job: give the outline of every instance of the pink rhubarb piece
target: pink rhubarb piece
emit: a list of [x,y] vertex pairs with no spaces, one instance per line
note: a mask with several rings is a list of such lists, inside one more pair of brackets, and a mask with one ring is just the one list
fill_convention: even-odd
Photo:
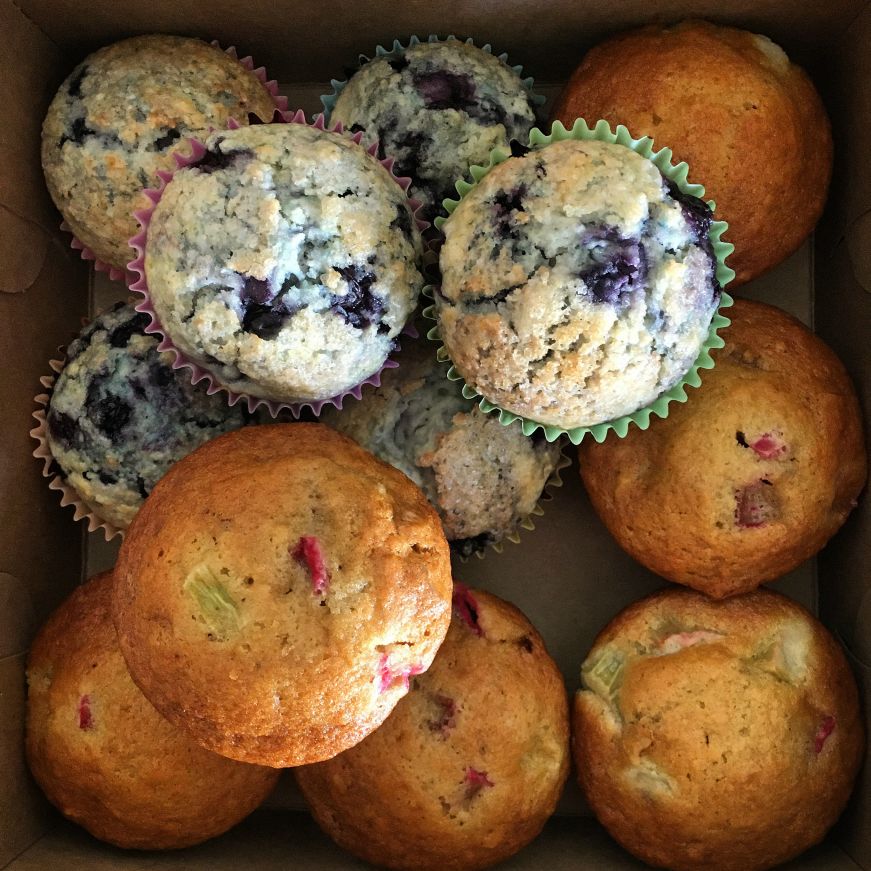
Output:
[[89,695],[85,694],[80,698],[77,711],[79,728],[83,730],[88,730],[92,729],[94,724],[90,706],[90,700]]
[[814,749],[816,754],[821,753],[827,740],[834,730],[837,722],[833,716],[826,716],[821,723],[814,737]]
[[468,587],[459,582],[454,582],[452,601],[454,612],[468,627],[473,633],[483,637],[484,633],[479,621],[479,615],[477,603]]
[[326,593],[329,585],[330,578],[319,541],[316,536],[302,536],[293,550],[292,555],[295,560],[307,567],[312,582],[313,592],[317,595],[322,595]]

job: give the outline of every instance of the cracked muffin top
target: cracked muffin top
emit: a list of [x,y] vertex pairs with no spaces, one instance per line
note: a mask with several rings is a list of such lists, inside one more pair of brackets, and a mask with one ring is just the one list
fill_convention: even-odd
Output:
[[220,395],[208,395],[204,389],[193,386],[181,371],[172,368],[173,354],[157,351],[158,337],[144,333],[150,318],[122,302],[96,317],[68,347],[65,363],[53,386],[47,412],[46,439],[61,476],[97,516],[125,530],[154,486],[172,464],[209,439],[245,424],[245,415],[240,406],[230,407]]
[[75,589],[68,599],[50,616],[32,644],[27,667],[28,689],[26,744],[28,762],[36,780],[61,812],[97,837],[122,847],[153,850],[183,848],[219,835],[244,818],[264,800],[278,779],[273,769],[239,763],[202,749],[193,739],[160,716],[135,685],[125,665],[111,618],[112,574],[104,573]]
[[423,201],[423,216],[430,221],[442,212],[442,199],[456,196],[455,182],[467,176],[471,164],[486,164],[493,147],[506,147],[513,138],[525,144],[536,117],[531,92],[515,70],[493,54],[454,38],[443,42],[422,43],[372,59],[351,77],[337,98],[329,122],[340,122],[348,129],[365,131],[372,138],[377,137],[385,154],[395,158],[397,175],[412,177],[411,195]]
[[157,170],[173,171],[176,167],[171,152],[186,147],[186,138],[205,135],[210,128],[223,129],[230,118],[246,125],[249,112],[267,121],[276,109],[271,95],[256,76],[223,51],[199,40],[174,36],[137,36],[102,48],[81,62],[61,85],[48,110],[42,130],[42,162],[51,197],[76,236],[103,261],[122,270],[135,256],[127,241],[138,232],[133,211],[151,206],[142,189],[158,185]]
[[181,351],[232,391],[281,402],[329,399],[345,392],[380,370],[414,308],[423,282],[418,267],[423,245],[405,193],[382,165],[348,137],[294,123],[251,126],[211,135],[202,161],[176,172],[155,209],[148,231],[145,262],[149,292],[162,328]]
[[319,825],[343,847],[377,866],[416,871],[470,871],[503,861],[534,839],[554,810],[569,770],[568,706],[562,677],[536,630],[516,607],[486,592],[468,589],[457,583],[454,594],[454,613],[448,634],[427,674],[413,678],[411,689],[382,727],[355,747],[326,762],[296,769],[297,780]]
[[464,399],[460,383],[447,379],[445,366],[438,363],[430,343],[415,342],[401,352],[399,368],[383,373],[380,387],[365,392],[361,401],[343,409],[326,409],[320,419],[351,438],[383,460],[404,472],[421,488],[439,513],[452,550],[466,556],[484,549],[489,543],[500,542],[517,530],[519,524],[533,512],[560,457],[560,444],[524,436],[519,427],[504,427],[495,416],[483,414],[474,400]]
[[443,226],[445,241],[440,253],[442,284],[434,299],[442,338],[451,360],[464,379],[490,402],[540,423],[568,429],[606,422],[645,407],[680,380],[693,364],[707,335],[720,295],[709,231],[713,215],[702,200],[684,194],[650,162],[625,146],[600,142],[565,140],[510,158],[492,169],[462,200]]
[[444,636],[450,619],[451,575],[448,549],[438,516],[418,489],[406,477],[333,430],[318,423],[252,426],[213,440],[174,466],[156,487],[129,529],[115,571],[114,619],[132,676],[158,710],[208,748],[238,760],[283,767],[323,760],[351,746],[379,725],[408,690],[409,678],[426,670]]
[[756,871],[780,864],[821,840],[845,806],[862,756],[864,740],[855,681],[841,649],[824,627],[801,606],[778,594],[762,590],[719,602],[699,593],[671,588],[642,600],[620,613],[598,637],[581,670],[582,688],[575,697],[573,716],[573,751],[581,785],[597,817],[624,847],[651,865],[683,871]]
[[850,377],[833,351],[796,319],[772,306],[738,299],[729,313],[732,323],[724,332],[725,347],[714,352],[715,364],[686,404],[670,406],[668,418],[652,420],[647,431],[631,429],[626,438],[597,445],[587,441],[579,450],[581,474],[595,510],[622,547],[643,564],[664,577],[718,597],[745,591],[781,576],[818,552],[851,513],[866,479],[867,469],[860,408]]

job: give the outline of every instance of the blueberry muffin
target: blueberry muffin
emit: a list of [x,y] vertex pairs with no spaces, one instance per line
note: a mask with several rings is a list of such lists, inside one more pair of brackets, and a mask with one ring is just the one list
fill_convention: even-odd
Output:
[[297,123],[253,126],[212,134],[202,161],[176,173],[156,207],[148,231],[145,265],[150,296],[163,329],[181,351],[232,391],[279,402],[322,400],[342,394],[381,369],[414,307],[423,281],[417,265],[423,246],[405,193],[382,165],[349,138]]
[[581,785],[598,819],[624,847],[650,865],[684,871],[759,871],[781,864],[821,840],[845,807],[862,757],[864,738],[856,686],[843,652],[822,625],[800,606],[781,596],[763,590],[719,602],[694,592],[671,588],[639,602],[620,613],[598,637],[581,670],[582,688],[575,697],[573,715],[573,752]]
[[114,617],[123,651],[134,679],[158,710],[209,749],[239,760],[282,767],[324,760],[355,744],[378,726],[408,690],[410,677],[427,670],[446,632],[450,618],[451,581],[449,551],[436,513],[409,479],[322,424],[296,424],[253,426],[213,440],[173,467],[158,485],[128,531],[115,572]]
[[717,597],[743,592],[783,575],[817,553],[846,520],[864,484],[867,467],[860,408],[850,378],[834,353],[797,320],[772,306],[739,299],[729,313],[733,323],[724,333],[725,347],[715,353],[716,364],[687,404],[671,406],[668,418],[653,420],[647,432],[631,431],[625,439],[583,444],[579,450],[581,474],[594,507],[616,540],[633,557],[661,576]]
[[210,128],[223,129],[231,117],[244,124],[250,112],[268,120],[276,109],[271,95],[258,78],[223,51],[198,40],[174,36],[139,36],[104,47],[81,62],[62,84],[47,112],[42,131],[42,162],[50,195],[75,235],[103,261],[121,270],[134,258],[127,241],[138,231],[133,211],[151,206],[142,189],[157,186],[156,171],[176,169],[171,153],[185,144],[185,138],[204,135]]
[[329,120],[378,138],[384,153],[396,159],[396,174],[412,177],[411,195],[423,202],[422,216],[431,221],[440,213],[443,198],[456,196],[454,182],[467,175],[470,164],[485,164],[493,147],[506,146],[512,138],[525,143],[535,122],[533,99],[528,86],[513,69],[497,57],[470,44],[453,39],[444,42],[422,43],[369,60],[353,75],[339,94]]
[[552,116],[570,126],[577,117],[625,125],[635,137],[648,136],[673,150],[675,160],[689,163],[693,180],[704,185],[708,196],[716,202],[718,216],[730,225],[725,238],[736,246],[730,260],[738,285],[764,273],[798,248],[814,227],[824,208],[832,166],[832,140],[829,120],[819,95],[804,70],[792,63],[782,49],[765,36],[695,20],[668,27],[653,25],[615,36],[589,51],[554,106]]
[[380,387],[364,394],[363,400],[344,410],[327,409],[320,419],[340,431],[404,473],[422,489],[439,514],[452,549],[467,556],[511,535],[536,507],[544,487],[560,459],[560,444],[524,436],[518,427],[503,427],[495,417],[483,414],[474,401],[463,398],[460,383],[447,380],[445,366],[439,364],[427,343],[417,343],[402,352],[399,368],[384,373]]
[[243,410],[229,407],[225,400],[192,386],[179,370],[172,369],[173,354],[157,351],[158,337],[144,334],[150,316],[136,312],[132,305],[119,303],[93,320],[68,347],[66,362],[53,387],[46,415],[46,439],[57,471],[95,515],[119,529],[125,530],[158,480],[166,473],[170,466],[204,442],[245,423]]
[[550,144],[499,164],[463,198],[444,226],[445,241],[440,254],[442,284],[435,303],[441,335],[451,359],[463,378],[491,403],[541,423],[568,429],[609,421],[647,405],[685,376],[701,349],[720,298],[709,231],[712,213],[703,201],[680,192],[651,162],[624,146],[596,141],[567,140]]
[[32,773],[52,803],[66,816],[101,839],[125,848],[164,849],[187,847],[223,833],[253,811],[274,787],[278,774],[271,768],[242,764],[209,752],[160,716],[137,688],[126,669],[110,614],[112,575],[106,572],[80,587],[53,613],[32,644],[27,669],[28,685],[26,751]]
[[374,865],[407,871],[473,871],[507,859],[536,837],[554,810],[569,770],[568,704],[561,675],[535,629],[518,609],[493,595],[456,586],[454,619],[429,672],[412,680],[412,688],[381,728],[350,750],[326,762],[297,769],[296,778],[318,823],[339,845]]

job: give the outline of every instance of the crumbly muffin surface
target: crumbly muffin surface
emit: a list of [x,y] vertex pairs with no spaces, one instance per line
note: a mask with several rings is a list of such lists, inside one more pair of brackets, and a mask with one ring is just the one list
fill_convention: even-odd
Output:
[[173,151],[186,147],[186,138],[205,135],[210,128],[223,129],[231,118],[244,125],[250,112],[267,121],[275,109],[272,97],[257,77],[221,50],[195,39],[164,35],[135,37],[104,47],[78,65],[62,85],[49,108],[43,127],[42,160],[50,193],[75,235],[104,261],[122,270],[135,256],[127,241],[138,232],[133,212],[151,206],[141,190],[158,185],[157,170],[174,171]]
[[568,140],[551,144],[499,164],[463,198],[444,226],[445,242],[440,254],[442,285],[435,299],[442,339],[453,363],[466,380],[491,402],[530,419],[568,429],[611,420],[644,407],[679,381],[693,364],[706,337],[720,297],[710,239],[711,210],[700,200],[683,194],[649,161],[622,145]]
[[150,295],[163,328],[182,351],[230,390],[280,402],[329,399],[348,390],[380,370],[414,307],[423,281],[417,265],[423,247],[406,195],[384,167],[349,138],[297,123],[252,126],[213,134],[207,141],[208,152],[200,162],[176,173],[156,207],[148,231],[145,265]]

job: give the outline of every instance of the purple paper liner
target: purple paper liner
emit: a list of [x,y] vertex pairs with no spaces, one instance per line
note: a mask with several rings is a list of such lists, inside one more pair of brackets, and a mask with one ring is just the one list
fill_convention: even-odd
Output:
[[[217,40],[213,40],[210,45],[221,50],[255,76],[270,94],[277,110],[283,113],[287,111],[288,99],[279,93],[279,87],[277,81],[268,77],[265,67],[256,67],[253,59],[250,55],[240,59],[234,45],[224,49]],[[107,273],[110,280],[116,281],[124,280],[128,286],[135,280],[135,276],[128,271],[104,262],[87,246],[77,238],[67,222],[63,220],[60,225],[60,229],[64,232],[68,232],[72,236],[69,248],[80,251],[81,259],[93,262],[94,270]]]
[[117,536],[124,537],[124,530],[101,518],[82,500],[77,492],[59,475],[52,468],[54,460],[48,444],[47,433],[47,412],[52,390],[58,375],[64,367],[66,361],[65,358],[49,360],[49,365],[53,374],[40,377],[40,382],[47,392],[36,395],[33,400],[38,407],[32,414],[38,425],[28,432],[38,443],[32,455],[43,462],[42,476],[49,479],[49,489],[61,492],[61,507],[71,506],[74,508],[74,521],[87,520],[89,533],[102,529],[107,542]]
[[[325,406],[331,405],[341,410],[344,400],[349,396],[359,400],[365,385],[380,386],[382,372],[388,369],[397,368],[399,364],[389,357],[375,373],[348,390],[329,398],[296,402],[280,402],[232,390],[218,380],[211,372],[190,359],[176,346],[160,323],[149,293],[145,265],[148,228],[155,209],[174,173],[165,171],[158,171],[159,187],[145,189],[144,193],[151,202],[151,207],[133,213],[140,226],[140,231],[128,241],[137,255],[128,265],[128,270],[138,275],[129,288],[144,297],[136,306],[137,311],[147,314],[151,320],[144,332],[162,336],[157,350],[171,352],[174,356],[172,365],[174,369],[185,368],[189,370],[192,385],[206,380],[206,393],[210,395],[225,391],[230,407],[244,399],[251,414],[262,405],[275,418],[282,409],[288,409],[296,420],[305,409],[309,408],[317,417]],[[411,177],[397,177],[393,171],[394,157],[378,159],[378,140],[366,145],[362,143],[363,133],[346,134],[341,124],[326,128],[323,114],[318,114],[310,124],[302,109],[292,112],[278,110],[271,123],[287,123],[300,124],[339,135],[345,135],[377,159],[406,194],[411,182]],[[205,145],[199,139],[189,139],[190,157],[177,152],[172,155],[179,169],[196,165],[206,153]],[[418,229],[422,232],[431,226],[418,215],[421,204],[417,199],[408,199]],[[410,317],[400,335],[417,336]],[[237,129],[241,126],[231,118],[227,129]],[[398,340],[392,354],[400,349]]]

